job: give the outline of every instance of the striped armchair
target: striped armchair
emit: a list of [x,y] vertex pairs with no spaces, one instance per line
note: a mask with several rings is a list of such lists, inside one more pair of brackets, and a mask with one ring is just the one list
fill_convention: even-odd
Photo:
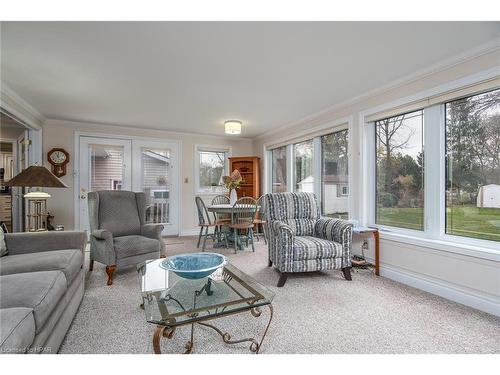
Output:
[[336,269],[341,269],[346,280],[351,280],[351,261],[352,225],[345,220],[321,217],[318,202],[316,196],[310,193],[274,193],[265,195],[266,231],[268,238],[269,266],[274,265],[281,273],[278,283],[278,287],[282,287],[285,283],[289,273],[300,272],[320,271]]

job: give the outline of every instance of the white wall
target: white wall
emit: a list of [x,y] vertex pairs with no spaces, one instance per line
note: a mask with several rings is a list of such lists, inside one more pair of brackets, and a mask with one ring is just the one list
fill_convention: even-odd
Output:
[[[458,244],[448,251],[437,245],[416,243],[410,244],[404,239],[398,239],[381,233],[381,274],[400,281],[495,314],[500,315],[500,255],[477,256],[477,252],[472,255],[463,255],[459,252],[467,252],[466,248]],[[441,65],[378,92],[336,106],[319,114],[310,116],[285,129],[277,128],[271,132],[260,136],[254,140],[254,154],[263,158],[264,144],[276,143],[283,140],[283,135],[303,134],[308,129],[343,118],[352,117],[353,123],[350,136],[351,148],[351,171],[353,179],[349,190],[352,196],[351,207],[352,218],[356,219],[361,217],[361,196],[363,183],[361,169],[361,154],[359,113],[364,111],[473,74],[500,66],[500,50],[496,49],[473,57],[464,55],[461,60],[449,61],[447,67]],[[360,252],[360,239],[356,239],[353,248],[356,253]],[[373,260],[373,243],[370,238],[370,248],[367,256]]]
[[194,201],[194,149],[196,144],[231,147],[233,156],[251,156],[253,151],[251,141],[241,138],[200,136],[188,134],[173,133],[159,130],[152,130],[104,125],[54,120],[47,120],[43,126],[43,145],[44,165],[50,169],[50,165],[46,159],[47,152],[54,147],[61,147],[70,153],[70,161],[67,167],[67,174],[61,179],[70,187],[66,189],[46,189],[52,196],[48,203],[48,211],[55,216],[54,223],[64,225],[66,229],[74,229],[74,184],[73,180],[74,164],[74,135],[76,131],[127,136],[143,137],[170,140],[177,140],[181,142],[181,152],[180,159],[182,167],[180,176],[181,204],[180,203],[181,219],[180,228],[181,234],[196,234],[197,219]]

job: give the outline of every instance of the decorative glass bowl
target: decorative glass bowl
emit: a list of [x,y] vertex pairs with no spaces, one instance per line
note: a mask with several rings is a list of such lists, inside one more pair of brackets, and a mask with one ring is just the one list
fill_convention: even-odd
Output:
[[209,276],[219,268],[227,264],[227,258],[223,255],[217,253],[203,252],[193,253],[173,256],[166,259],[160,263],[160,267],[173,272],[180,277],[187,279],[200,279]]

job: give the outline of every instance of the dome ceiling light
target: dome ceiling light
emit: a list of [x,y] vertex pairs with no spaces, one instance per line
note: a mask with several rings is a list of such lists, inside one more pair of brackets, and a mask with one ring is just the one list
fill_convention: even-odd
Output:
[[228,134],[234,135],[241,134],[241,132],[242,122],[237,120],[228,120],[224,122],[225,129],[225,133]]

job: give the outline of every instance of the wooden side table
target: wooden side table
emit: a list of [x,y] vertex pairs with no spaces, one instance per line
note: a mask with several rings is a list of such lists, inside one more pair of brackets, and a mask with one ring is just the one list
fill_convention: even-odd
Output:
[[380,263],[379,242],[379,232],[377,228],[363,227],[353,227],[352,230],[353,234],[361,234],[372,233],[375,241],[375,275],[380,276],[379,272],[380,270]]

